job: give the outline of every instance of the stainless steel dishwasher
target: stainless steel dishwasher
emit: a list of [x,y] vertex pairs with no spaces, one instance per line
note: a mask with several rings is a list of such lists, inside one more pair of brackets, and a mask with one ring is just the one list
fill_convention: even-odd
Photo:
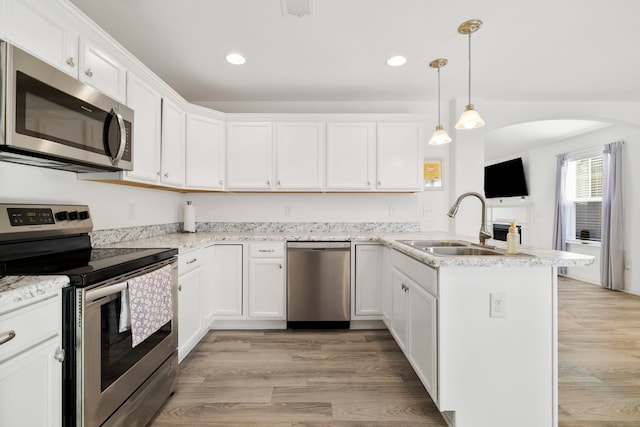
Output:
[[350,242],[287,242],[287,282],[288,286],[287,305],[287,315],[288,327],[292,328],[301,327],[325,327],[348,328],[350,319]]

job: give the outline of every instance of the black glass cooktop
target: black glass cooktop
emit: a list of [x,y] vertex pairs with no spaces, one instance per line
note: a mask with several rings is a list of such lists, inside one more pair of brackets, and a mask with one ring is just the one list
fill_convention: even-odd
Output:
[[43,241],[39,242],[31,242],[27,245],[0,246],[0,275],[68,275],[72,286],[85,286],[113,278],[173,257],[178,253],[177,249],[157,248],[92,248],[84,244],[71,243],[67,246],[60,246],[60,239],[55,244]]

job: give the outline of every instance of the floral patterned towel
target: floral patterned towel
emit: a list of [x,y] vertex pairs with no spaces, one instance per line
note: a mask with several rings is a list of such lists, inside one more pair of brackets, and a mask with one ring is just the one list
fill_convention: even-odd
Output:
[[172,266],[168,265],[157,270],[129,280],[128,285],[132,338],[132,347],[136,346],[159,329],[163,325],[172,319],[173,312],[172,285]]

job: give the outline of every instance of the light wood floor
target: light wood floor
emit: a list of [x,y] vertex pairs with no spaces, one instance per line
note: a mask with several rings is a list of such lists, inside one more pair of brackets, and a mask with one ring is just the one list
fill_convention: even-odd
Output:
[[[178,426],[281,427],[447,426],[388,331],[216,331],[209,333],[182,363],[176,393],[168,401],[149,426],[155,427]],[[640,297],[603,290],[595,286],[567,279],[559,280],[559,427],[640,427]]]
[[596,286],[568,279],[561,279],[559,283],[559,415],[560,427],[640,427],[640,297],[618,292],[608,291]]

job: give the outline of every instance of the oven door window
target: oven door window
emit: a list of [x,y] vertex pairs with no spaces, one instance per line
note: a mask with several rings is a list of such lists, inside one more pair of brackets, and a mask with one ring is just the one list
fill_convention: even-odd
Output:
[[121,298],[118,297],[101,306],[101,392],[106,389],[167,337],[171,332],[171,321],[168,322],[136,347],[132,348],[132,336],[130,328],[120,333]]

